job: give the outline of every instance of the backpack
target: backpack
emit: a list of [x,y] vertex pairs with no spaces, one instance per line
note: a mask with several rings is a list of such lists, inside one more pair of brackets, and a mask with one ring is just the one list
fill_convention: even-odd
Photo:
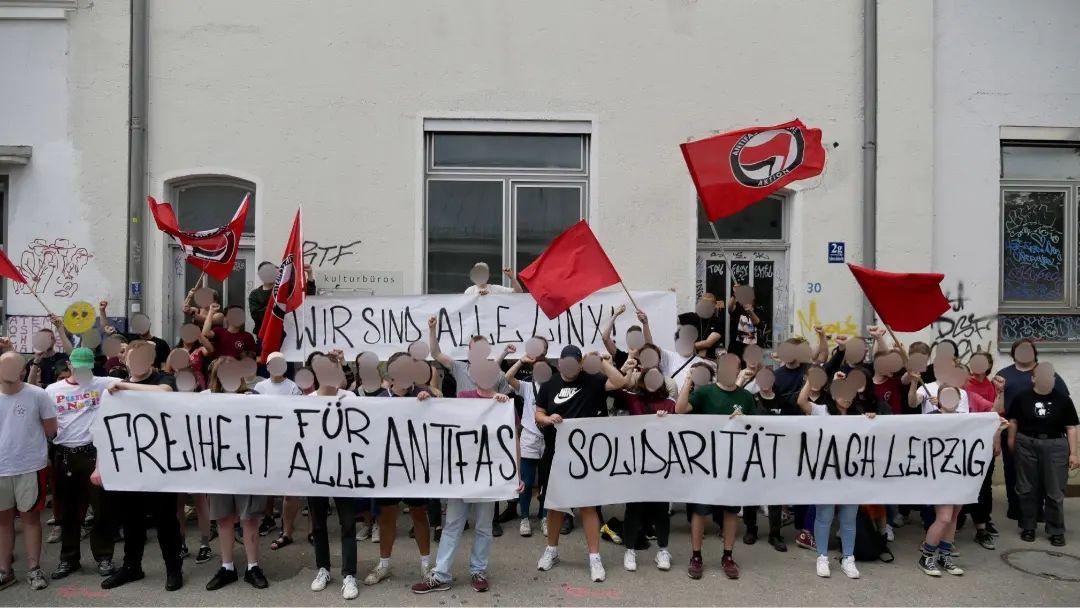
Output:
[[854,558],[858,561],[878,561],[889,562],[893,561],[894,557],[887,544],[885,536],[879,531],[871,518],[863,509],[859,509],[857,516],[855,528]]

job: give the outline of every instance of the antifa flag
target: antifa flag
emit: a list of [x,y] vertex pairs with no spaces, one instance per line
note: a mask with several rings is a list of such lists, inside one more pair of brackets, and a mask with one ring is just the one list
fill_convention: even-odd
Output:
[[18,267],[14,265],[3,250],[0,250],[0,276],[1,276],[20,283],[27,284],[27,280]]
[[621,282],[620,277],[587,223],[582,220],[555,238],[544,252],[531,264],[518,274],[518,278],[528,290],[547,317],[553,319],[581,300],[602,288]]
[[151,196],[146,197],[158,229],[174,238],[186,255],[188,263],[202,270],[208,275],[218,281],[223,281],[231,274],[235,261],[249,206],[250,194],[246,194],[232,219],[227,225],[215,229],[198,231],[185,231],[180,229],[175,213],[169,203],[159,203]]
[[951,307],[939,286],[945,275],[936,273],[899,273],[875,270],[848,263],[849,268],[865,294],[867,299],[885,324],[895,331],[911,332],[918,331],[928,326]]
[[304,300],[306,283],[303,271],[303,243],[301,227],[301,213],[298,208],[267,308],[267,314],[264,314],[262,324],[258,334],[262,348],[259,360],[264,363],[268,355],[281,349],[283,337],[284,318],[287,313],[294,311],[301,306]]
[[710,222],[732,215],[768,196],[791,182],[815,176],[821,173],[825,165],[826,155],[821,143],[821,129],[808,129],[799,119],[771,127],[755,127],[721,134],[680,145],[691,176]]

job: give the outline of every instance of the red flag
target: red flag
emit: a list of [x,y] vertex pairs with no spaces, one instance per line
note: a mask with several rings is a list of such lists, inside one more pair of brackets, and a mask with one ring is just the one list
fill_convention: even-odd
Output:
[[553,319],[584,298],[605,287],[621,282],[620,277],[587,223],[583,219],[555,238],[544,252],[531,264],[519,273],[518,278],[528,289],[541,309],[549,319]]
[[259,332],[259,336],[262,346],[260,362],[265,362],[267,356],[281,348],[283,338],[284,318],[287,313],[294,311],[302,305],[305,294],[306,283],[303,271],[303,243],[301,227],[301,213],[298,208],[278,271],[278,275]]
[[23,275],[17,266],[14,265],[3,250],[0,250],[0,276],[7,278],[20,283],[27,284],[27,280]]
[[680,145],[694,183],[710,222],[734,214],[766,197],[791,182],[815,176],[821,173],[825,165],[826,155],[821,143],[821,129],[808,129],[799,119],[776,126],[750,128],[726,133]]
[[884,323],[894,330],[906,332],[918,331],[928,326],[950,308],[950,304],[940,289],[940,283],[945,276],[941,273],[898,273],[875,270],[848,263],[849,268],[875,310]]
[[249,206],[250,194],[246,194],[229,224],[215,229],[199,231],[185,231],[180,229],[174,211],[169,203],[160,203],[148,195],[148,203],[158,229],[173,237],[187,255],[187,261],[218,281],[223,281],[231,274],[236,258]]

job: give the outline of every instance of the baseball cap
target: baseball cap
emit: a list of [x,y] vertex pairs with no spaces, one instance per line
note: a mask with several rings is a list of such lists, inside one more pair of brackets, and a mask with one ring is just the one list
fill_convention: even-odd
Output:
[[93,352],[88,348],[80,347],[73,349],[69,357],[70,362],[72,369],[92,369],[94,366],[95,360]]
[[576,346],[572,345],[568,345],[561,350],[560,359],[569,357],[573,358],[578,361],[581,361],[583,357],[580,349]]

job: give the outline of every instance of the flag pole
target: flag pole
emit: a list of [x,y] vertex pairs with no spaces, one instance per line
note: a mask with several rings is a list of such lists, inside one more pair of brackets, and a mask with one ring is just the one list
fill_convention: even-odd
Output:
[[[891,327],[883,322],[882,324],[896,345],[900,345],[901,343]],[[928,398],[932,398],[926,384],[922,381],[921,376],[917,376],[916,380],[924,391]],[[898,349],[903,362],[906,368],[909,359],[903,349]],[[871,310],[874,310],[875,315],[877,315],[876,311],[871,304]]]
[[625,284],[621,279],[619,283],[622,288],[623,288],[631,303],[637,311],[641,311],[640,307],[639,307],[628,289]]
[[31,294],[38,302],[51,318],[56,316],[48,307],[39,296],[32,286],[27,282],[26,284]]

